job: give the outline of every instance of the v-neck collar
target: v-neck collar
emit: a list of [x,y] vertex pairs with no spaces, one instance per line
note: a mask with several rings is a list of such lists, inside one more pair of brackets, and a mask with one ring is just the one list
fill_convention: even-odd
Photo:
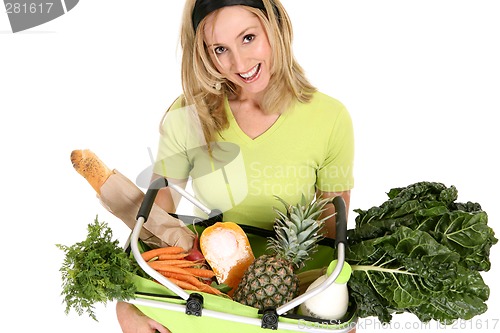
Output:
[[241,140],[247,144],[256,144],[260,142],[273,135],[273,134],[280,126],[284,121],[286,117],[286,112],[281,114],[271,126],[264,132],[260,135],[253,139],[246,134],[241,128],[237,122],[233,114],[227,97],[226,96],[224,102],[226,115],[229,123],[229,128],[236,133]]

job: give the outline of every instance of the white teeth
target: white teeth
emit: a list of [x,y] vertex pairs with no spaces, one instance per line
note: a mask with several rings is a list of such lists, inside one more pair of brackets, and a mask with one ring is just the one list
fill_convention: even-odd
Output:
[[248,79],[255,75],[257,72],[259,68],[259,65],[256,65],[253,69],[248,72],[243,74],[239,74],[242,78],[247,79]]

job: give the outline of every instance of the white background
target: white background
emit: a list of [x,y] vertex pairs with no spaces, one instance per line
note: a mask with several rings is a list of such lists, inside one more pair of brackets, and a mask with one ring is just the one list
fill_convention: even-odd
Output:
[[[183,1],[110,1],[84,0],[63,17],[24,32],[12,34],[5,11],[0,12],[0,129],[3,230],[1,279],[3,308],[1,325],[12,325],[22,331],[73,332],[119,332],[112,304],[97,307],[98,323],[72,312],[65,316],[61,295],[60,267],[64,256],[55,243],[70,245],[85,238],[87,225],[98,215],[112,227],[115,237],[123,241],[129,233],[125,226],[101,207],[91,187],[72,168],[69,158],[72,149],[90,148],[111,167],[133,179],[150,164],[149,150],[156,151],[159,121],[164,111],[180,92],[178,34]],[[390,1],[301,1],[283,0],[294,24],[296,56],[314,84],[322,91],[342,101],[350,111],[354,122],[356,143],[355,185],[351,208],[368,208],[383,202],[389,189],[424,180],[441,182],[458,187],[460,201],[478,201],[489,215],[490,224],[500,236],[498,205],[499,167],[496,147],[500,141],[497,118],[500,107],[500,22],[497,1],[448,0]],[[466,328],[498,329],[500,289],[493,277],[500,272],[500,244],[491,250],[492,269],[483,275],[491,290],[488,312],[472,320]],[[417,330],[419,321],[410,315],[396,315],[391,329]],[[362,331],[387,331],[370,318]],[[356,213],[351,212],[348,223],[353,226]]]

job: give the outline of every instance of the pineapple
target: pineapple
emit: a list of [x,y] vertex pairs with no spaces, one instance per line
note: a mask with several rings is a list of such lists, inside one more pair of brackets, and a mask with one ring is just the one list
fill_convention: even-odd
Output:
[[294,272],[304,266],[304,262],[309,259],[311,255],[316,249],[317,243],[323,236],[321,231],[324,221],[332,215],[320,218],[329,199],[318,199],[308,204],[303,195],[301,202],[294,206],[287,203],[279,197],[276,198],[285,205],[286,214],[274,208],[278,215],[275,221],[274,228],[277,237],[268,239],[267,250],[272,254],[265,254],[257,258],[247,269],[233,295],[233,299],[237,302],[257,308],[261,310],[278,307],[298,296],[299,288],[299,279]]

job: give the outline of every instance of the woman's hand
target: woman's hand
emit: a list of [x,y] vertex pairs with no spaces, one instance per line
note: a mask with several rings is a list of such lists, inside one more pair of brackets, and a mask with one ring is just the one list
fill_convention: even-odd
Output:
[[[168,187],[164,187],[159,190],[155,199],[155,203],[161,208],[167,212],[171,213],[175,213],[177,207],[179,203],[182,198],[182,196],[174,190],[172,190]],[[182,180],[176,179],[168,178],[168,184],[174,184],[178,186],[183,189],[185,189],[187,184],[187,179]],[[161,177],[163,177],[159,175],[153,173],[152,181]]]
[[170,331],[162,325],[154,320],[146,316],[133,305],[128,303],[122,302],[118,302],[116,306],[116,311],[118,320],[123,333],[154,333],[157,331],[161,333],[170,333]]

